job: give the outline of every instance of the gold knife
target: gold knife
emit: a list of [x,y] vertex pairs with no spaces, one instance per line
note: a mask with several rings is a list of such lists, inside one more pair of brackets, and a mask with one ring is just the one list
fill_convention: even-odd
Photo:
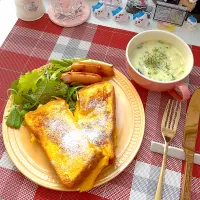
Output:
[[194,158],[195,147],[197,134],[198,132],[198,125],[200,113],[200,88],[194,92],[194,93],[191,98],[188,108],[187,112],[185,128],[184,129],[183,148],[184,148],[186,161],[182,189],[181,200],[190,200],[191,194],[190,196],[191,190],[192,170]]

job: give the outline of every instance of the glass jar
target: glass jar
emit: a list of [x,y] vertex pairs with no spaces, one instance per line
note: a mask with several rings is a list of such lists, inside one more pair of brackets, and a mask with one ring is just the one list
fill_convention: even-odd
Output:
[[17,17],[25,21],[32,21],[36,20],[40,18],[44,15],[45,11],[44,7],[43,2],[42,0],[15,0],[16,9],[16,13]]
[[79,25],[86,21],[89,18],[90,14],[90,7],[86,1],[82,0],[50,0],[48,11],[49,18],[56,24],[65,27],[71,27]]

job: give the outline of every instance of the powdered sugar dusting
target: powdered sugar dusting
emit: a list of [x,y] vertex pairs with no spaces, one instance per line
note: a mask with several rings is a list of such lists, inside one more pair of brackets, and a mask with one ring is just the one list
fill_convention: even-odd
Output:
[[61,145],[64,150],[65,150],[71,155],[75,156],[82,155],[88,145],[87,137],[86,137],[80,129],[76,129],[78,130],[74,130],[68,133],[63,136]]
[[[72,118],[68,117],[67,120],[61,118],[57,118],[48,123],[49,124],[50,134],[51,138],[55,141],[59,141],[61,148],[71,156],[82,156],[89,151],[89,145],[90,143],[98,146],[105,143],[107,137],[108,137],[106,132],[108,123],[112,122],[108,115],[107,111],[106,102],[102,101],[91,101],[89,106],[94,109],[85,116],[79,118],[77,124]],[[58,138],[53,138],[55,134]]]

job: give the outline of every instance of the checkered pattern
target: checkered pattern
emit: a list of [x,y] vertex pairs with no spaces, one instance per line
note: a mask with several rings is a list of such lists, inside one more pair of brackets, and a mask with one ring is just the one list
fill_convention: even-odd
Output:
[[[160,130],[161,119],[167,102],[170,97],[168,93],[162,93],[150,92],[140,87],[128,76],[125,66],[125,49],[128,41],[137,33],[85,23],[79,26],[71,28],[64,28],[57,26],[50,21],[46,14],[42,18],[33,22],[26,22],[18,20],[0,49],[0,120],[2,120],[3,111],[7,100],[7,91],[11,82],[17,78],[21,74],[43,65],[51,58],[59,59],[69,57],[88,57],[92,59],[98,59],[106,62],[111,63],[129,79],[138,91],[144,106],[146,115],[146,125],[144,138],[140,149],[136,157],[128,167],[119,176],[107,183],[90,191],[81,193],[77,192],[63,192],[55,191],[38,186],[33,183],[21,174],[11,162],[3,144],[2,134],[0,131],[0,199],[9,200],[45,200],[49,199],[70,200],[118,200],[125,200],[129,199],[134,200],[148,200],[153,199],[158,179],[162,159],[162,155],[150,151],[150,145],[152,140],[159,142],[163,142]],[[174,158],[169,157],[167,161],[167,169],[165,175],[163,195],[163,200],[178,200],[180,196],[181,186],[183,175],[185,162]],[[200,87],[200,47],[196,46],[191,46],[195,60],[195,66],[186,82],[189,84],[189,88],[191,92]],[[182,106],[181,118],[176,136],[170,145],[181,148],[185,118],[188,102],[184,102]],[[193,169],[192,190],[192,200],[199,200],[200,194],[200,166],[194,165]],[[200,153],[200,133],[197,138],[196,152]]]
[[50,56],[50,60],[51,58],[58,59],[74,57],[86,57],[90,48],[91,44],[91,42],[79,40],[77,39],[73,39],[69,37],[61,36],[60,36],[57,41],[55,46]]
[[[134,176],[132,184],[132,188],[131,192],[130,199],[135,200],[135,199],[140,200],[153,200],[154,198],[157,185],[157,181],[159,176],[160,170],[160,168],[156,166],[148,164],[143,162],[137,161],[135,167],[134,172]],[[169,200],[174,199],[179,199],[180,189],[181,175],[182,174],[177,172],[170,170],[167,169],[165,173],[163,188],[163,199]]]

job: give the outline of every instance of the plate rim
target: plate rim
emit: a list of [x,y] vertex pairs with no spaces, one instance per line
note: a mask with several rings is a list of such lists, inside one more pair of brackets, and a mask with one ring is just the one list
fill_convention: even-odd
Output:
[[[79,191],[77,188],[73,189],[70,189],[65,187],[61,185],[55,185],[56,182],[53,183],[49,182],[49,184],[45,184],[47,181],[43,179],[39,178],[33,172],[32,174],[30,169],[29,171],[26,167],[15,154],[10,140],[6,136],[4,132],[7,132],[3,129],[6,129],[10,127],[7,126],[6,123],[5,116],[5,112],[9,102],[10,102],[10,98],[9,98],[4,109],[3,119],[2,124],[2,132],[4,145],[8,154],[9,157],[13,163],[19,171],[21,173],[27,178],[36,184],[46,188],[55,190],[60,191],[64,191],[68,192]],[[110,179],[104,177],[104,179],[94,184],[93,188],[100,186],[107,183],[115,178],[127,168],[133,160],[137,154],[142,144],[143,138],[144,138],[145,124],[145,116],[144,107],[142,103],[142,101],[139,94],[136,89],[126,76],[116,69],[114,69],[115,73],[117,73],[127,84],[129,88],[133,91],[134,91],[134,95],[136,98],[140,112],[141,126],[140,124],[141,131],[140,129],[141,134],[135,148],[134,149],[134,154],[131,154],[131,158],[126,162],[123,165]],[[15,129],[10,128],[10,131],[11,130],[14,132]],[[129,141],[128,146],[131,141],[132,136]],[[33,176],[28,176],[31,175]]]

